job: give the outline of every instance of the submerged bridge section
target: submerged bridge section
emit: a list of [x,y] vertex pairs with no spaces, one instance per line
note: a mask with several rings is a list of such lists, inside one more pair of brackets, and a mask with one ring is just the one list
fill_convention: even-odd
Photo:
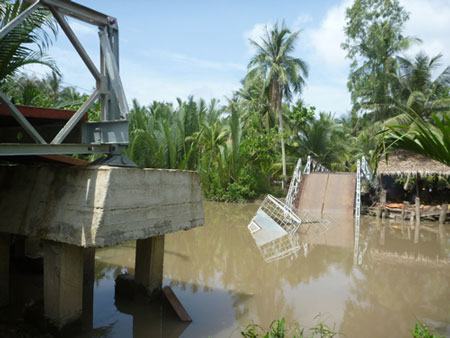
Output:
[[319,236],[315,236],[313,232],[306,232],[304,235],[306,241],[312,244],[325,242],[329,245],[338,246],[347,246],[353,241],[354,233],[354,217],[355,203],[356,181],[356,173],[351,173],[314,172],[303,176],[294,205],[295,212],[300,215],[309,215],[309,217],[329,223],[328,229]]
[[356,173],[341,173],[319,172],[315,172],[308,175],[304,175],[300,187],[295,204],[295,208],[300,214],[305,212],[316,218],[334,218],[353,220],[353,216],[355,203]]

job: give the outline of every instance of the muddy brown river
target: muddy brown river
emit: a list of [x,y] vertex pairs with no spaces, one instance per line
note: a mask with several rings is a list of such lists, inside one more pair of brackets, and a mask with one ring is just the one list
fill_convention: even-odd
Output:
[[414,244],[404,227],[396,224],[378,226],[371,217],[363,219],[356,259],[352,224],[330,226],[330,231],[303,244],[300,237],[291,238],[285,243],[260,250],[246,227],[258,208],[257,204],[236,205],[205,202],[206,226],[166,236],[164,271],[164,285],[170,285],[193,319],[191,324],[180,323],[171,309],[164,303],[134,303],[114,300],[114,277],[122,271],[134,272],[134,244],[98,250],[96,254],[96,280],[94,298],[94,330],[79,337],[240,337],[240,331],[252,322],[266,327],[275,319],[284,317],[289,324],[309,328],[321,321],[346,337],[408,337],[416,321],[423,321],[443,335],[450,336],[450,243],[437,240],[435,234],[422,232],[419,244]]

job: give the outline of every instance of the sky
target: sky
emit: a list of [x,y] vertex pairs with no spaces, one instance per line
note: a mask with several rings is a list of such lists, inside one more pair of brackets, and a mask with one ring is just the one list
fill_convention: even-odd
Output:
[[[177,97],[186,98],[190,95],[207,99],[218,98],[223,102],[240,86],[240,82],[245,75],[248,62],[254,51],[248,42],[249,38],[257,39],[264,31],[264,27],[283,20],[292,29],[301,31],[294,55],[306,61],[309,67],[309,77],[301,97],[306,103],[314,106],[320,111],[330,112],[338,116],[350,111],[350,97],[346,85],[349,68],[349,62],[340,46],[345,38],[343,30],[345,19],[345,9],[351,4],[352,0],[188,0],[153,0],[149,1],[137,0],[132,1],[114,0],[84,0],[79,2],[118,19],[120,35],[120,61],[121,77],[128,100],[135,98],[142,104],[150,104],[153,100],[174,101]],[[401,4],[410,14],[410,19],[405,26],[405,33],[423,39],[422,43],[414,46],[407,54],[412,55],[421,50],[430,55],[443,54],[443,65],[450,65],[450,0],[400,0]],[[79,90],[89,92],[94,86],[94,80],[62,32],[48,52],[56,61],[62,71],[64,84],[77,86]],[[97,28],[71,19],[70,23],[96,64],[99,57]],[[45,70],[34,67],[36,75],[41,75]]]

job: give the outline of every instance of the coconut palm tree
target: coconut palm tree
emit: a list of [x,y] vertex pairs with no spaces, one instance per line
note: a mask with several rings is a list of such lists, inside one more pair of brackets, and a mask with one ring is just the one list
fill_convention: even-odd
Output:
[[341,126],[339,126],[330,114],[320,113],[319,118],[308,121],[298,134],[299,143],[302,144],[302,156],[310,155],[320,163],[325,166],[332,169],[337,166],[341,160],[341,155],[345,153],[341,133]]
[[[49,12],[43,8],[38,8],[22,22],[22,24],[15,28],[0,40],[0,85],[8,78],[12,76],[21,68],[26,65],[35,64],[41,64],[49,67],[54,71],[58,73],[58,69],[52,59],[45,54],[45,50],[48,48],[57,32],[57,27]],[[17,0],[13,2],[9,1],[0,1],[0,30],[24,11],[29,5],[28,1]]]
[[428,116],[433,112],[450,110],[450,96],[449,92],[450,84],[450,66],[447,66],[438,76],[433,79],[433,72],[437,70],[441,65],[442,54],[440,54],[431,58],[421,51],[412,59],[404,57],[398,57],[399,65],[397,76],[400,92],[400,96],[404,106],[417,112],[424,116]]
[[283,123],[281,106],[284,99],[288,101],[292,99],[293,95],[301,93],[305,83],[305,79],[308,75],[308,68],[306,63],[302,59],[292,56],[300,31],[292,32],[282,23],[281,25],[277,24],[270,28],[266,25],[266,31],[264,36],[258,41],[250,39],[250,43],[256,48],[256,54],[253,56],[248,65],[249,71],[247,77],[254,78],[261,77],[264,81],[264,89],[269,100],[271,109],[274,114],[278,115],[279,131],[281,135],[281,142],[283,173],[282,187],[285,188],[286,172],[286,166],[285,143],[283,135]]

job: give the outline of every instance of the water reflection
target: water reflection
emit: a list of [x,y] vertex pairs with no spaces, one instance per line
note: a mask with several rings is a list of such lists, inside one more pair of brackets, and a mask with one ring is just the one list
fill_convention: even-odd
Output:
[[[207,226],[167,236],[164,268],[165,284],[170,285],[193,319],[192,325],[181,327],[170,310],[162,302],[152,304],[114,303],[114,276],[124,269],[132,269],[134,264],[134,246],[129,245],[97,251],[97,275],[94,311],[94,328],[107,328],[107,337],[146,336],[220,337],[239,336],[240,329],[252,322],[267,326],[273,319],[282,317],[308,327],[314,325],[318,314],[348,337],[408,336],[416,319],[427,321],[440,329],[442,334],[450,333],[450,284],[449,244],[441,244],[432,236],[425,233],[420,243],[415,245],[408,240],[407,233],[390,226],[381,227],[364,219],[360,237],[361,265],[353,266],[353,224],[345,223],[335,225],[326,233],[309,241],[307,256],[302,253],[267,263],[247,229],[247,225],[259,206],[255,204],[233,205],[205,203]],[[301,236],[295,239],[300,247],[306,239]]]

